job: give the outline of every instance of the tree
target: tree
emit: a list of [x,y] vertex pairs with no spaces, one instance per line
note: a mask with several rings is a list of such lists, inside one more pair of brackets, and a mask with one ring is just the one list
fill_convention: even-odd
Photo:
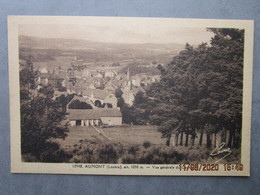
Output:
[[244,30],[234,29],[216,29],[212,28],[207,30],[209,30],[215,33],[214,39],[212,39],[211,44],[212,44],[211,53],[215,60],[215,67],[221,70],[222,73],[226,73],[225,98],[220,102],[219,107],[220,108],[217,113],[217,117],[221,120],[222,128],[229,130],[230,134],[228,144],[229,147],[239,147],[241,142],[240,138],[242,125],[242,102],[243,80],[243,65],[244,55],[243,57],[244,49]]
[[82,102],[78,100],[74,100],[69,106],[69,109],[93,109],[91,105],[85,102]]
[[122,97],[123,92],[120,87],[115,90],[115,95],[117,99],[118,97],[118,99]]
[[211,41],[211,47],[204,43],[195,48],[186,43],[185,49],[175,56],[170,64],[163,68],[159,66],[157,67],[161,72],[161,80],[151,85],[146,92],[147,96],[152,98],[156,103],[150,112],[150,118],[152,123],[160,126],[159,130],[162,132],[162,136],[167,138],[167,145],[173,132],[177,137],[181,135],[180,145],[183,145],[183,134],[186,134],[185,144],[187,147],[189,134],[194,140],[198,131],[201,133],[200,140],[200,144],[202,144],[203,133],[207,133],[207,146],[210,147],[212,142],[212,138],[211,134],[215,134],[223,129],[229,130],[230,134],[228,143],[229,147],[238,146],[240,142],[237,137],[241,132],[242,110],[243,53],[244,31],[236,29],[208,29],[215,34]]
[[[54,162],[59,162],[63,161],[66,157],[65,153],[61,149],[60,151],[59,145],[51,141],[51,139],[56,138],[65,138],[68,131],[67,124],[64,119],[66,114],[63,109],[61,109],[60,104],[53,100],[53,89],[49,86],[43,87],[40,91],[36,90],[35,82],[36,74],[32,69],[25,68],[20,71],[20,95],[21,111],[21,151],[23,156],[25,160],[29,161]],[[30,65],[29,61],[26,65]]]

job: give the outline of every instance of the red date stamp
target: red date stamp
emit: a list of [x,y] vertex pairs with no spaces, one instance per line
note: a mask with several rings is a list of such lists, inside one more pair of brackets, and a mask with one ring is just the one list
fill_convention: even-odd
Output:
[[244,167],[243,168],[243,164],[226,164],[222,165],[224,166],[224,171],[234,171],[232,170],[239,171],[243,171]]
[[179,164],[179,170],[182,171],[219,171],[219,164]]
[[[220,168],[219,164],[179,164],[179,170],[182,171],[219,171],[220,169]],[[225,171],[243,171],[243,164],[222,164],[224,172]]]

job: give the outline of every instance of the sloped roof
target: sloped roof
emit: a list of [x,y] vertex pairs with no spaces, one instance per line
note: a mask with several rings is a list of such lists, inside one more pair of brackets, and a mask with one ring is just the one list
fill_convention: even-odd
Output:
[[95,70],[90,70],[89,72],[91,73],[93,77],[95,77],[99,74],[103,76],[102,77],[104,76],[102,73]]
[[120,83],[118,81],[112,80],[111,83],[113,85],[117,88],[120,87]]
[[49,78],[51,75],[51,73],[40,73],[39,77],[40,75],[40,78]]
[[112,94],[111,92],[107,92],[103,90],[95,89],[87,89],[83,91],[82,90],[82,95],[85,96],[91,96],[92,92],[95,98],[104,100],[108,95]]
[[77,100],[81,101],[82,102],[86,102],[89,100],[86,98],[78,96],[74,96],[72,100],[71,101],[71,102]]
[[59,71],[55,76],[58,78],[62,78],[63,79],[67,78],[67,73],[64,71]]
[[136,94],[140,91],[144,92],[142,91],[144,91],[141,87],[139,88],[133,87],[131,90],[132,93]]
[[122,114],[120,110],[116,108],[100,108],[96,109],[70,109],[68,110],[69,114],[68,116],[69,120],[80,120],[97,119],[101,119],[101,117],[122,117]]
[[82,76],[82,72],[78,71],[74,71],[74,76],[77,77],[81,77]]
[[105,86],[104,90],[109,92],[110,91],[115,91],[117,88],[115,86],[111,85],[106,85],[108,86]]

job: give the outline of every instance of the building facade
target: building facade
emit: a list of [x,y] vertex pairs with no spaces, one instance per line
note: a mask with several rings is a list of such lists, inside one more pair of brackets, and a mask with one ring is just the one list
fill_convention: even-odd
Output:
[[68,113],[69,124],[72,126],[95,126],[106,125],[113,126],[122,125],[122,114],[120,110],[116,108],[102,108],[98,109],[68,109]]

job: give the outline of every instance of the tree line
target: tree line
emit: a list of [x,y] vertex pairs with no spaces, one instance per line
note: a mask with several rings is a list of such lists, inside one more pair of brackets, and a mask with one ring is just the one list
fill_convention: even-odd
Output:
[[220,28],[210,28],[206,30],[214,33],[209,46],[206,42],[201,44],[196,47],[186,44],[185,49],[172,59],[171,63],[166,66],[159,66],[161,77],[160,81],[152,84],[146,89],[145,93],[140,92],[136,95],[133,107],[123,107],[123,119],[124,117],[124,109],[126,114],[125,121],[129,123],[138,124],[151,124],[158,125],[163,137],[167,138],[167,145],[170,145],[170,140],[173,134],[175,135],[175,145],[188,145],[189,136],[193,146],[195,138],[199,136],[199,145],[202,145],[203,136],[206,135],[206,144],[209,148],[212,144],[216,145],[216,134],[221,133],[221,141],[227,142],[228,147],[240,147],[241,141],[242,115],[243,75],[244,31],[240,29]]

